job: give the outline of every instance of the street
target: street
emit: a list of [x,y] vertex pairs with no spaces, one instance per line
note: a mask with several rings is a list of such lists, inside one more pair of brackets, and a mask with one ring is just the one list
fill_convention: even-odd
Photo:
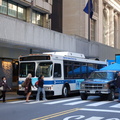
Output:
[[120,103],[117,102],[117,98],[113,101],[105,101],[107,100],[102,101],[97,97],[90,96],[88,99],[83,101],[79,96],[73,96],[71,97],[65,98],[61,98],[61,97],[49,99],[46,101],[36,101],[33,99],[31,99],[29,103],[26,103],[24,99],[9,100],[5,103],[0,102],[0,119],[3,120],[77,120],[75,119],[82,120],[120,120],[120,115],[119,117],[120,111]]

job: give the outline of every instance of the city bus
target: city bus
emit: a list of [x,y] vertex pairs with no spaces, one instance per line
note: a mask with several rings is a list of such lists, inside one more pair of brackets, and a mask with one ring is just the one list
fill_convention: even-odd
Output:
[[[107,63],[106,61],[102,61],[90,59],[86,59],[84,55],[84,54],[69,52],[48,52],[50,53],[35,54],[31,54],[24,56],[20,56],[19,59],[19,73],[18,88],[18,92],[16,92],[20,95],[24,95],[24,89],[21,84],[24,82],[28,74],[31,73],[32,75],[32,84],[35,85],[36,81],[37,81],[39,76],[42,75],[44,75],[44,88],[47,96],[51,96],[62,95],[65,97],[69,96],[71,92],[79,91],[80,89],[80,83],[86,79],[89,75],[92,72],[100,69],[107,65]],[[37,91],[37,88],[35,87],[33,88],[32,89],[32,94],[35,95]]]

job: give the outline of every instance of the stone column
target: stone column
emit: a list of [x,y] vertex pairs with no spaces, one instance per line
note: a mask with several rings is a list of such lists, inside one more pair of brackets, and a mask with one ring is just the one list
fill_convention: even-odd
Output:
[[108,42],[109,46],[114,47],[114,9],[112,8],[110,8],[109,13],[109,44]]
[[30,23],[32,22],[32,10],[30,6],[28,9],[27,7],[27,16],[26,21]]
[[103,10],[103,44],[109,45],[109,10],[107,6],[105,6]]
[[119,42],[118,39],[118,24],[119,26],[118,21],[118,13],[116,11],[114,14],[114,46],[115,48],[119,48],[118,43]]
[[103,10],[104,6],[103,5],[103,1],[102,0],[98,0],[99,7],[98,8],[99,12],[98,13],[98,26],[97,24],[98,28],[98,34],[95,36],[97,36],[97,40],[101,43],[103,43]]

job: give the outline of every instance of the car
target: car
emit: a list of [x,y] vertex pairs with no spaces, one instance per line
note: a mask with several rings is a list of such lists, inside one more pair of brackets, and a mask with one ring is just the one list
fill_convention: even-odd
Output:
[[102,96],[100,97],[106,98],[110,101],[113,101],[115,97],[115,93],[117,92],[117,88],[115,84],[115,83],[117,76],[117,75],[119,71],[114,71],[106,70],[104,71],[96,71],[92,72],[88,78],[89,79],[87,79],[80,84],[80,95],[82,100],[86,100],[88,97],[89,96],[93,95],[98,96]]

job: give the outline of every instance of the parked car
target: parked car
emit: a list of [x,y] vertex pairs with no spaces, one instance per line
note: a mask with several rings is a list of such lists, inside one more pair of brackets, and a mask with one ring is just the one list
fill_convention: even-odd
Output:
[[117,91],[116,87],[115,82],[117,75],[117,73],[120,71],[111,71],[108,70],[104,71],[98,71],[92,72],[88,78],[89,79],[87,79],[81,83],[80,90],[81,99],[84,100],[85,100],[89,97],[88,96],[92,95],[101,96],[108,99],[109,101],[113,101],[115,97],[115,92],[117,92]]

